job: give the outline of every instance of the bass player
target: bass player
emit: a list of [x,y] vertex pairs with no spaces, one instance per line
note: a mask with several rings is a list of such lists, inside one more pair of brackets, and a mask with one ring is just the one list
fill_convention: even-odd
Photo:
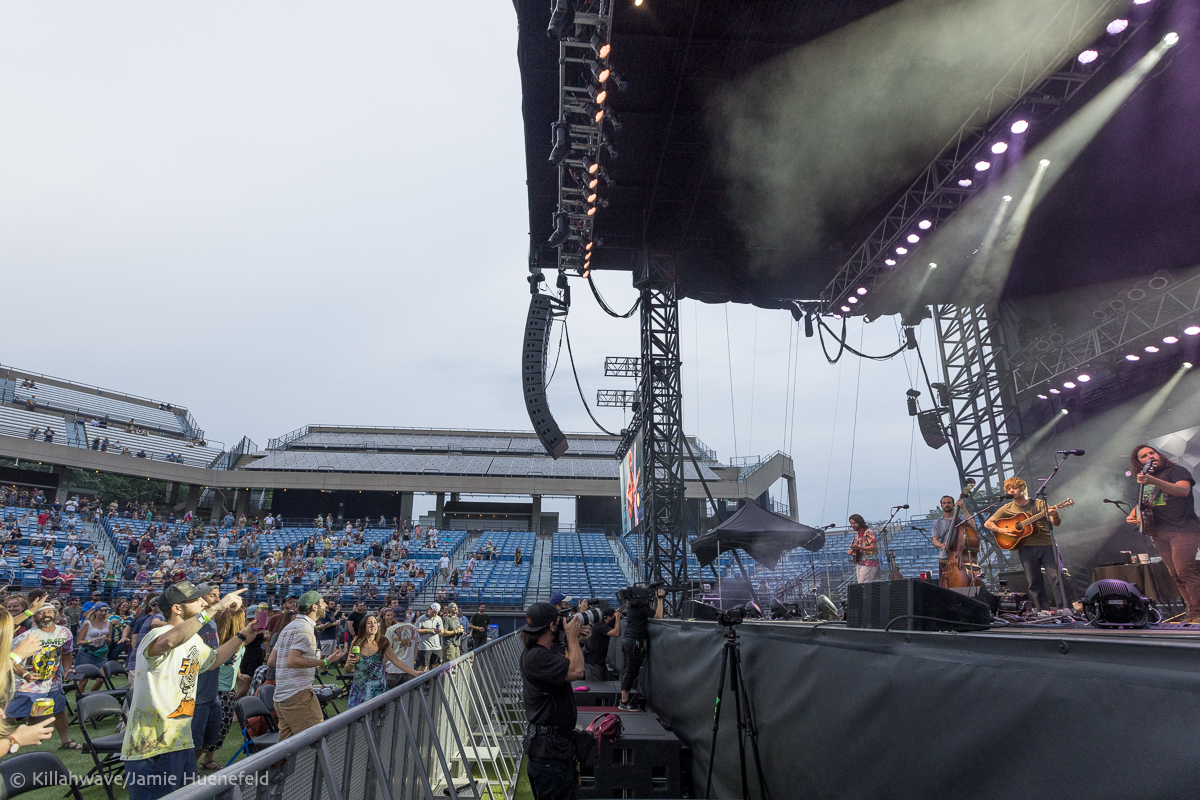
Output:
[[[1172,462],[1149,445],[1139,445],[1134,449],[1130,460],[1135,469],[1141,471],[1137,476],[1144,502],[1150,507],[1151,513],[1147,515],[1148,524],[1144,532],[1152,536],[1156,549],[1183,597],[1188,611],[1186,622],[1200,622],[1200,570],[1194,557],[1200,545],[1200,519],[1196,514],[1192,492],[1195,481],[1187,469]],[[1130,524],[1139,524],[1141,517],[1141,502],[1126,519]],[[1151,460],[1153,464],[1147,471],[1142,471]]]
[[[1038,610],[1048,610],[1051,605],[1046,592],[1042,569],[1049,578],[1058,606],[1066,609],[1065,595],[1061,586],[1059,566],[1055,558],[1050,531],[1046,518],[1042,517],[1030,526],[1035,530],[1019,541],[1015,547],[1025,572],[1029,586],[1028,591]],[[1012,500],[1000,508],[984,523],[984,527],[995,533],[1003,533],[996,523],[1024,514],[1033,515],[1046,510],[1045,501],[1028,498],[1028,486],[1024,480],[1013,476],[1004,482],[1004,491],[1012,496]],[[1061,526],[1061,518],[1056,509],[1049,509],[1049,521],[1055,527]]]

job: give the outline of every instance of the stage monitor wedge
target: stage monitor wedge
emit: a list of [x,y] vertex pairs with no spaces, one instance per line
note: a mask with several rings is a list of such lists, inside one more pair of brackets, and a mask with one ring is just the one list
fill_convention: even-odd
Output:
[[985,629],[991,625],[991,612],[986,604],[930,582],[914,579],[851,584],[847,586],[847,622],[849,627],[883,629],[891,623],[890,630],[913,631],[968,631]]
[[550,327],[556,302],[552,297],[535,293],[531,298],[527,319],[522,352],[522,378],[524,399],[533,429],[548,454],[555,459],[561,457],[569,447],[568,441],[550,413],[546,399],[545,382]]

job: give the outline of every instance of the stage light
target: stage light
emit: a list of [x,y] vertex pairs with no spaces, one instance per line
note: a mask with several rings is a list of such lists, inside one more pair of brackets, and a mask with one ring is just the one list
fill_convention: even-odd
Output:
[[1182,367],[1185,369],[1191,369],[1193,366],[1191,362],[1183,362]]
[[851,311],[850,307],[846,305],[841,306],[841,311],[848,313]]
[[863,287],[858,287],[856,291],[859,296],[864,295],[868,293],[868,292],[867,288]]
[[847,298],[848,302],[851,304],[855,304],[858,302],[858,298],[853,296]]
[[1091,584],[1086,591],[1082,603],[1085,617],[1092,626],[1099,628],[1146,628],[1151,621],[1152,611],[1155,623],[1161,618],[1150,602],[1135,585],[1116,579],[1102,579]]
[[925,219],[927,220],[922,220],[918,223],[918,227],[922,230],[929,230],[932,226],[932,221]]
[[1076,388],[1077,384],[1071,381],[1067,381],[1063,383],[1064,388],[1072,389]]
[[585,250],[590,251],[592,248],[594,243],[592,241],[588,241],[585,246]]
[[1128,26],[1128,20],[1119,18],[1111,21],[1106,27],[1107,32],[1112,35],[1116,35],[1126,30]]
[[642,6],[644,0],[634,0],[634,5],[638,7]]
[[592,63],[591,68],[592,73],[596,81],[600,83],[603,83],[607,81],[610,75],[610,68],[606,66],[596,63]]
[[1183,333],[1189,336],[1194,336],[1200,333],[1200,326],[1193,325],[1188,327],[1184,329]]
[[586,279],[590,276],[590,271],[586,265],[581,273],[581,277]]
[[988,170],[991,166],[990,162],[981,160],[977,162],[974,166],[976,171],[984,171]]
[[896,253],[900,255],[904,255],[908,253],[908,249],[902,246],[896,248]]
[[1011,127],[1011,132],[1015,134],[1021,134],[1027,131],[1029,127],[1028,121],[1024,120],[1016,120]]
[[970,179],[965,178],[959,180],[958,183],[962,188],[970,187],[974,182]]
[[589,181],[587,185],[589,189],[594,189],[598,186],[599,178],[594,177]]
[[934,270],[937,268],[937,264],[934,262],[930,262],[929,264],[929,268],[930,270]]
[[1168,336],[1163,338],[1163,343],[1168,344],[1173,344],[1179,341],[1178,337],[1172,336]]
[[604,40],[597,31],[592,37],[590,41],[592,48],[599,58],[603,59],[607,58],[610,53],[611,47],[610,43]]
[[599,168],[599,163],[596,161],[585,161],[585,167],[588,174],[595,174]]
[[595,86],[590,86],[588,90],[589,95],[597,105],[603,105],[607,98],[607,92],[602,88]]
[[1085,383],[1090,381],[1091,379],[1090,375],[1086,374],[1082,374],[1077,377],[1077,381]]
[[1128,354],[1125,356],[1125,360],[1133,362],[1140,361],[1140,357],[1134,354]]
[[552,150],[549,157],[550,163],[556,166],[560,166],[570,152],[571,148],[569,126],[564,122],[559,121],[552,124]]
[[1150,2],[1150,0],[1133,0],[1134,4],[1137,5],[1141,5]]
[[907,238],[907,242],[914,244],[920,241],[920,237],[915,234],[910,234]]
[[564,212],[556,212],[553,217],[554,225],[554,230],[547,243],[552,247],[556,247],[565,242],[569,234],[569,220],[568,215]]
[[547,37],[553,39],[561,39],[565,37],[569,28],[573,25],[575,17],[574,5],[570,0],[556,0],[553,7],[551,16],[547,30]]
[[1056,395],[1061,394],[1060,390],[1059,390],[1055,388],[1052,388],[1048,390],[1050,394],[1052,394]]
[[605,115],[605,112],[603,108],[599,108],[595,113],[593,118],[595,123],[600,123],[603,119]]
[[1168,48],[1173,46],[1179,42],[1179,35],[1175,32],[1170,32],[1163,37],[1162,42]]
[[1094,62],[1098,57],[1098,51],[1090,49],[1081,52],[1077,58],[1080,63],[1085,65]]
[[1049,159],[1041,159],[1039,162],[1039,166],[1043,167],[1047,167],[1051,163]]
[[1144,348],[1145,352],[1150,353],[1155,353],[1159,352],[1159,348],[1153,345],[1149,345]]
[[589,203],[593,203],[596,201],[597,197],[596,193],[592,192],[594,193],[590,194],[587,198],[587,202]]
[[888,258],[890,259],[885,259],[884,263],[888,266],[895,266],[897,262],[893,259]]
[[1012,200],[1013,199],[1011,195],[1004,195],[1001,199],[1005,202],[1011,202]]
[[1003,142],[997,142],[992,145],[991,151],[995,154],[1001,154],[1005,152],[1008,148],[1007,143]]
[[843,317],[839,314],[833,314],[832,317],[835,320],[839,320]]
[[587,216],[594,216],[596,210],[595,206],[592,206],[587,209]]
[[1040,394],[1040,392],[1037,396],[1039,399],[1046,400],[1048,399],[1048,395]]
[[1060,415],[1064,416],[1069,414],[1069,410],[1064,408],[1060,410]]

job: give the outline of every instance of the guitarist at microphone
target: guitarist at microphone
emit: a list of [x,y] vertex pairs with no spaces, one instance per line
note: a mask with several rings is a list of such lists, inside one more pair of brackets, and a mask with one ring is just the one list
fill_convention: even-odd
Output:
[[[1052,585],[1056,605],[1062,603],[1065,596],[1060,585],[1060,570],[1055,558],[1050,531],[1046,518],[1042,517],[1032,524],[1034,530],[1018,542],[1015,547],[1025,572],[1029,586],[1028,591],[1038,610],[1049,610],[1051,604],[1047,596],[1042,572],[1043,568]],[[1028,498],[1028,487],[1024,480],[1013,476],[1004,482],[1004,491],[1012,497],[1012,501],[999,508],[983,525],[994,533],[1005,533],[995,524],[1022,515],[1034,515],[1047,510],[1044,500]],[[1050,523],[1056,528],[1061,525],[1061,518],[1056,509],[1051,508],[1048,515]]]

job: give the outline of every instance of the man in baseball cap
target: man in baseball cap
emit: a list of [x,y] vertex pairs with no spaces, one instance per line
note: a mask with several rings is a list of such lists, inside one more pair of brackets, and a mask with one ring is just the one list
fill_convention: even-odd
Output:
[[210,607],[205,597],[212,587],[182,581],[166,587],[157,601],[167,624],[147,632],[139,642],[128,720],[122,746],[127,789],[131,800],[154,800],[195,781],[197,764],[192,735],[192,719],[195,709],[199,673],[215,668],[229,659],[253,631],[253,624],[247,625],[239,634],[214,650],[205,644],[198,632],[213,614],[241,605],[240,590],[225,596]]
[[549,604],[562,609],[566,608],[566,603],[572,598],[560,592],[556,592],[551,595],[549,600]]
[[[524,648],[520,663],[523,682],[523,699],[528,724],[523,751],[528,755],[527,770],[534,796],[541,798],[571,798],[576,796],[576,781],[574,735],[577,713],[571,681],[584,678],[584,659],[580,643],[580,621],[575,615],[563,620],[555,603],[533,603],[525,610],[525,625],[517,629]],[[566,637],[567,653],[565,657],[551,649],[561,627]]]

